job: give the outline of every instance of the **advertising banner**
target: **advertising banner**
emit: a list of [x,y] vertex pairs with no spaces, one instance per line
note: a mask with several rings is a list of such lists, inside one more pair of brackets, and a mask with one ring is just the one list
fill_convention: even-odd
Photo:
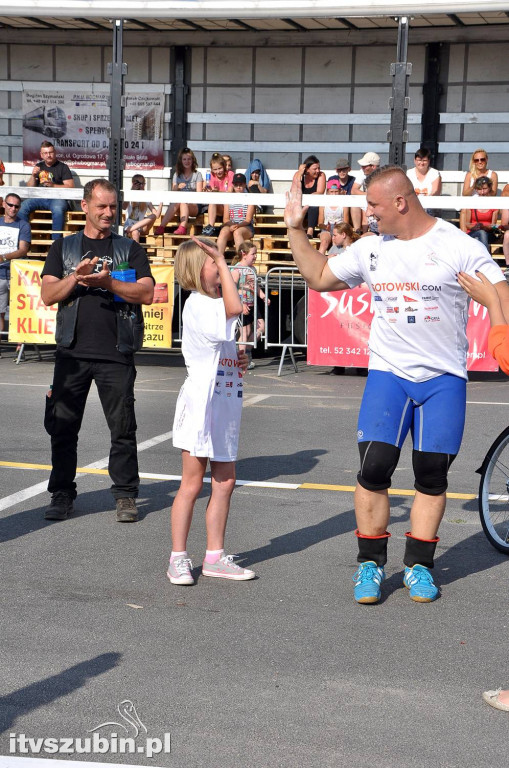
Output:
[[[308,310],[308,342],[307,357],[309,365],[357,367],[368,367],[369,358],[368,339],[373,312],[371,295],[366,285],[362,284],[356,288],[340,292],[330,292],[318,293],[309,289]],[[480,371],[498,371],[498,365],[487,350],[487,342],[490,326],[487,309],[471,300],[469,307],[469,317],[467,327],[467,337],[469,341],[469,350],[467,356],[467,370]]]
[[44,266],[44,261],[21,259],[11,261],[11,271],[9,313],[9,333],[8,338],[10,342],[42,345],[55,343],[54,337],[57,306],[46,307],[41,298],[41,273]]
[[167,265],[151,265],[151,269],[155,282],[154,300],[152,305],[143,307],[143,311],[145,327],[144,342],[143,349],[170,349],[172,345],[173,288],[174,282],[174,267]]
[[[58,159],[75,168],[105,168],[109,150],[110,109],[108,93],[76,88],[76,90],[23,90],[23,163],[32,167],[40,158],[40,145],[45,140],[51,141],[56,149]],[[130,93],[126,94],[124,157],[127,169],[159,169],[164,167],[163,145],[164,97],[162,93]]]
[[[45,261],[22,259],[11,261],[10,303],[9,308],[9,342],[35,344],[56,344],[54,339],[57,305],[46,307],[41,298],[41,274]],[[143,348],[168,349],[172,348],[173,282],[173,266],[159,265],[151,265],[152,273],[156,282],[153,305],[143,307],[145,329],[144,344]]]

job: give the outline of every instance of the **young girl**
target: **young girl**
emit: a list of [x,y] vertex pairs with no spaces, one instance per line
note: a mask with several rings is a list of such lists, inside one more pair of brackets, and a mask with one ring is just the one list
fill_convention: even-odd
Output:
[[[203,179],[201,173],[197,170],[198,164],[196,157],[191,149],[184,147],[179,152],[176,163],[175,171],[172,182],[172,191],[203,192]],[[164,234],[165,228],[168,222],[172,220],[176,212],[179,212],[179,225],[173,234],[178,235],[183,235],[187,234],[188,223],[190,215],[195,217],[201,213],[203,206],[190,203],[172,203],[168,207],[160,226],[156,228],[155,233],[157,235]]]
[[[345,219],[345,209],[340,205],[331,205],[333,204],[319,208],[318,225],[318,229],[320,229],[320,241],[319,252],[325,255],[331,244],[333,229],[335,225],[341,222]],[[326,194],[331,195],[335,197],[343,194],[340,189],[339,182],[330,185],[327,190]]]
[[[224,553],[224,538],[231,497],[235,484],[235,468],[242,404],[242,366],[246,363],[245,356],[236,355],[235,328],[242,306],[236,287],[224,258],[218,251],[211,240],[192,238],[179,246],[175,258],[175,277],[183,289],[192,291],[184,306],[182,347],[188,375],[178,397],[173,428],[173,445],[182,450],[182,481],[171,510],[172,549],[167,575],[172,584],[193,585],[192,564],[187,552],[187,540],[195,503],[202,489],[204,473],[210,460],[212,482],[211,493],[205,514],[207,543],[201,575],[236,580],[247,580],[256,577],[254,572],[235,565],[232,556]],[[222,298],[218,295],[221,286]]]
[[[219,192],[231,192],[233,188],[233,171],[227,171],[226,163],[223,157],[220,153],[214,153],[211,157],[210,161],[211,177],[205,186],[204,191]],[[217,214],[223,216],[223,205],[218,205],[213,203],[208,205],[208,226],[203,229],[202,234],[206,236],[213,236],[215,233],[215,223]]]
[[[246,240],[238,247],[237,254],[232,261],[231,273],[242,302],[242,326],[239,340],[245,343],[253,341],[254,337],[254,305],[256,299],[265,300],[265,292],[259,287],[255,298],[255,282],[256,272],[254,265],[257,255],[257,246],[250,240]],[[265,326],[264,317],[257,315],[256,334],[258,339],[262,336]],[[254,368],[255,364],[250,360],[248,369]],[[242,347],[247,351],[248,347]]]
[[[162,203],[155,209],[152,203],[142,202],[131,202],[122,204],[126,212],[126,217],[123,231],[125,236],[130,238],[137,242],[140,242],[140,235],[147,235],[152,225],[160,216],[162,209]],[[135,174],[132,178],[131,190],[143,190],[146,184],[145,177],[140,174]]]
[[341,222],[335,225],[334,224],[332,239],[332,246],[326,255],[329,257],[343,253],[346,249],[349,246],[361,237],[360,235],[356,233],[352,226],[346,222]]
[[[232,238],[237,249],[246,239],[250,239],[254,235],[253,220],[255,210],[255,206],[244,203],[224,205],[223,224],[217,240],[217,248],[223,254],[228,243]],[[246,177],[242,174],[235,174],[233,178],[233,192],[241,194],[247,192]]]

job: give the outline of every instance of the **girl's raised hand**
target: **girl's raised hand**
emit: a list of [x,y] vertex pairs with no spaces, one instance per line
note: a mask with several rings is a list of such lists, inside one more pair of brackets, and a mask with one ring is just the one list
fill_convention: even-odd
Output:
[[488,306],[490,302],[498,301],[498,295],[495,286],[480,272],[476,272],[478,279],[476,279],[464,272],[460,272],[457,277],[458,282],[465,292],[474,300],[484,306]]
[[213,259],[216,264],[220,261],[225,260],[224,255],[219,252],[216,246],[212,246],[205,242],[201,239],[193,235],[191,238],[205,253]]

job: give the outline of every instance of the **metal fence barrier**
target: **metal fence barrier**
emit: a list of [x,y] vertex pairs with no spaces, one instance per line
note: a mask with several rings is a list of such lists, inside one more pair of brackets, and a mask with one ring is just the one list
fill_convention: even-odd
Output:
[[308,293],[306,284],[296,267],[273,267],[265,275],[265,349],[278,346],[282,350],[278,373],[280,377],[287,351],[289,353],[296,373],[297,368],[293,352],[294,348],[306,348],[307,342]]

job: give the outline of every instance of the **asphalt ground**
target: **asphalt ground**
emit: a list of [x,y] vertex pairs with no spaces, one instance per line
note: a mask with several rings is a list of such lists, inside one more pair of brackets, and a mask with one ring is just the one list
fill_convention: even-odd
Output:
[[477,468],[491,442],[508,420],[509,391],[506,377],[485,376],[469,383],[467,421],[463,449],[450,470],[450,498],[437,551],[435,574],[443,592],[433,604],[414,604],[402,586],[402,562],[412,489],[411,450],[406,444],[393,483],[391,535],[382,602],[360,607],[351,597],[356,549],[352,491],[357,470],[356,419],[365,379],[358,375],[330,376],[329,369],[309,367],[300,358],[296,375],[288,363],[277,378],[278,359],[262,359],[247,377],[237,476],[258,485],[241,484],[234,493],[226,546],[259,576],[254,582],[225,582],[198,576],[205,543],[204,514],[207,487],[197,505],[188,547],[198,575],[195,587],[171,586],[165,575],[169,551],[169,509],[178,485],[181,459],[170,438],[175,401],[186,372],[179,355],[139,355],[136,387],[140,472],[147,475],[140,490],[140,523],[117,525],[104,465],[109,449],[108,433],[95,389],[90,395],[79,443],[79,467],[96,466],[80,476],[76,515],[63,522],[44,522],[50,443],[42,425],[45,393],[52,378],[52,356],[46,351],[41,363],[28,351],[26,363],[14,366],[12,351],[0,359],[2,493],[0,498],[2,682],[0,698],[0,754],[29,756],[10,735],[32,738],[83,738],[104,722],[99,734],[135,737],[134,727],[117,710],[122,701],[131,700],[142,725],[136,744],[171,733],[171,753],[53,755],[40,750],[39,757],[190,768],[206,766],[396,768],[472,768],[505,764],[508,715],[491,709],[480,699],[483,690],[509,684],[507,559],[487,544],[477,515]]

